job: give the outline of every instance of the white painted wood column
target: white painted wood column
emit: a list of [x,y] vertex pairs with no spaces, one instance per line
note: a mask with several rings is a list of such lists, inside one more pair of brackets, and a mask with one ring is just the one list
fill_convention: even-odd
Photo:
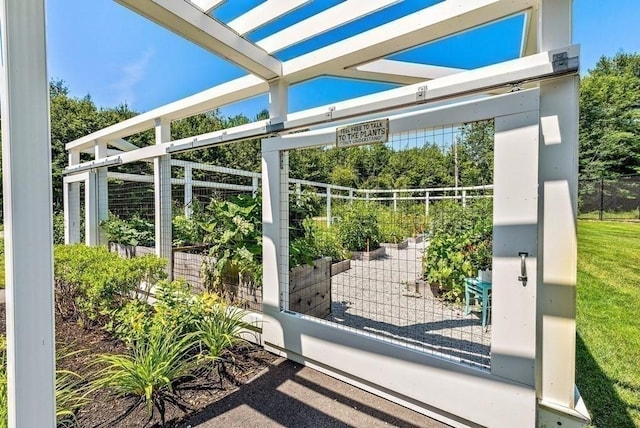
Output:
[[[155,251],[156,255],[166,259],[168,263],[167,270],[170,279],[172,279],[173,268],[172,245],[172,207],[171,184],[171,155],[167,155],[159,156],[154,158],[154,185],[155,207]],[[170,141],[170,121],[156,118],[155,131],[156,144],[161,144]]]
[[327,185],[326,192],[326,217],[327,215],[326,222],[327,226],[331,226],[332,220],[332,194],[331,187]]
[[[69,182],[63,181],[63,209],[65,233],[65,244],[74,244],[81,242],[80,223],[80,183],[76,182]],[[73,149],[69,154],[69,166],[77,165],[80,161],[79,151]]]
[[52,214],[49,107],[49,85],[46,66],[46,41],[44,0],[0,0],[0,22],[2,46],[2,61],[0,99],[2,114],[2,132],[6,290],[6,305],[8,416],[9,427],[55,427],[55,348],[53,298]]
[[430,202],[430,192],[426,191],[428,192],[425,192],[425,216],[427,217],[429,216]]
[[193,187],[192,185],[193,169],[191,165],[186,165],[184,168],[184,177],[185,181],[184,194],[184,214],[186,218],[191,218],[193,211]]
[[[96,170],[96,209],[98,233],[97,238],[97,245],[107,245],[107,240],[106,235],[100,226],[103,221],[107,220],[109,215],[108,198],[108,178],[107,180],[108,170],[107,166]],[[108,156],[107,151],[107,143],[101,140],[97,140],[94,146],[95,160],[105,158]]]
[[[539,251],[540,255],[537,310],[538,344],[537,366],[538,370],[537,395],[540,402],[547,407],[573,414],[576,407],[575,380],[576,291],[577,249],[576,227],[577,207],[578,125],[578,96],[579,76],[571,76],[541,84],[541,114],[539,184],[541,196],[539,203]],[[540,0],[538,30],[538,50],[542,52],[571,44],[572,34],[572,0]]]
[[[537,96],[531,111],[495,118],[494,183],[493,222],[493,257],[491,373],[495,375],[534,387],[535,382],[536,334],[536,266],[538,242],[537,228],[538,218],[538,163],[539,123]],[[525,254],[525,271],[523,275],[520,253]],[[535,417],[535,402],[531,402],[531,416]],[[526,282],[518,279],[522,276],[528,277]],[[532,421],[521,426],[534,426]]]
[[99,233],[98,207],[97,198],[97,174],[96,170],[90,170],[85,185],[84,193],[85,199],[85,244],[89,246],[94,246],[99,245]]

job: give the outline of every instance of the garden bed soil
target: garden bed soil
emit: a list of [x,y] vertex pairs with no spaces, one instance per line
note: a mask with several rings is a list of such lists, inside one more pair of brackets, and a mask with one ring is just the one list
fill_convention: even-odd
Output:
[[[248,343],[233,349],[234,361],[226,363],[226,371],[220,375],[216,369],[210,370],[201,369],[196,377],[176,386],[175,392],[180,401],[187,406],[183,410],[169,403],[166,412],[167,426],[172,427],[190,426],[189,419],[202,414],[215,402],[237,390],[239,386],[248,382],[278,358],[253,344]],[[91,376],[92,370],[90,366],[96,354],[105,353],[121,353],[125,351],[125,347],[100,328],[83,329],[74,321],[63,320],[56,313],[56,342],[59,353],[66,354],[81,350],[59,362],[58,369],[69,369],[87,378]],[[103,389],[90,394],[90,403],[82,407],[78,413],[78,427],[160,427],[160,418],[156,410],[150,419],[144,405],[138,407],[127,416],[121,418],[138,399],[114,397]],[[5,304],[0,304],[0,333],[5,334]]]

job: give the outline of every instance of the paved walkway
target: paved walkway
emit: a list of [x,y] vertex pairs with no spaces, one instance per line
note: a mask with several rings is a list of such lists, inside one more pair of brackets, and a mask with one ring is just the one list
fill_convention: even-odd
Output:
[[490,351],[491,333],[482,328],[479,316],[475,312],[465,316],[461,305],[444,302],[432,295],[429,289],[415,293],[417,279],[422,277],[422,258],[424,251],[424,243],[410,245],[405,249],[386,249],[386,255],[380,259],[369,261],[352,261],[351,269],[332,277],[332,310],[327,320],[366,331],[380,338],[401,343],[430,354],[454,359],[466,364],[487,368],[490,364]]
[[425,416],[388,401],[313,370],[284,359],[279,359],[254,380],[212,405],[204,412],[192,419],[185,427],[237,427],[248,428],[253,427],[268,428],[272,427],[313,428],[362,427],[367,428],[387,427],[428,428],[442,428],[447,426]]

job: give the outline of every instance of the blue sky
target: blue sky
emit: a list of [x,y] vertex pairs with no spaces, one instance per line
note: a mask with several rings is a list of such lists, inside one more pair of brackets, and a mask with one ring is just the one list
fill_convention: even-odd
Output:
[[[48,0],[47,6],[49,76],[65,80],[73,96],[90,94],[97,105],[108,107],[125,102],[138,112],[146,111],[243,75],[245,71],[224,61],[110,0]],[[611,56],[620,51],[640,53],[640,0],[574,0],[574,42],[582,45],[581,61],[583,73],[594,66],[601,55]],[[522,26],[522,17],[516,17],[465,34],[393,56],[393,59],[414,61],[420,58],[431,64],[464,68],[472,68],[516,57],[520,46],[517,38],[504,36],[517,34]],[[291,87],[290,110],[295,111],[393,87],[378,83],[358,83],[330,78],[322,78]],[[284,60],[377,25],[400,14],[415,10],[425,4],[426,0],[405,0],[399,4],[327,34],[318,40],[280,51],[277,56]],[[230,0],[214,14],[226,22],[258,4],[261,0]],[[264,96],[221,109],[225,115],[244,113],[250,117],[266,106],[267,100]],[[341,0],[315,0],[311,5],[295,12],[287,19],[296,20],[315,13],[317,9],[336,4]],[[258,40],[288,25],[289,21],[284,18],[248,35],[251,40]]]

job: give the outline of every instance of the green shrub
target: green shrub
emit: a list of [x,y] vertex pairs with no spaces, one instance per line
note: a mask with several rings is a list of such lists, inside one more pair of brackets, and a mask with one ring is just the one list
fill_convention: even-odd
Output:
[[140,398],[136,405],[145,404],[150,417],[154,408],[158,410],[164,426],[166,401],[171,398],[175,383],[181,379],[191,376],[194,358],[191,352],[196,343],[195,335],[191,334],[182,334],[178,329],[168,330],[159,330],[153,330],[148,337],[135,341],[129,353],[112,355],[104,354],[97,357],[96,364],[105,365],[98,373],[93,383],[96,388],[106,388],[118,396],[131,396]]
[[431,240],[423,258],[424,272],[429,283],[439,287],[445,299],[459,301],[464,290],[464,278],[476,276],[479,269],[486,269],[491,267],[492,259],[492,201],[488,199],[481,199],[472,202],[465,207],[454,201],[442,201],[434,205],[432,212],[431,225]]
[[179,215],[172,218],[172,228],[173,245],[178,247],[204,243],[204,233],[197,220],[193,216],[189,218],[185,216]]
[[338,218],[336,225],[340,239],[344,246],[351,251],[370,251],[378,248],[381,239],[381,235],[378,224],[377,213],[375,205],[359,201],[352,204],[346,204],[338,208],[336,211]]
[[155,238],[155,229],[153,224],[143,219],[137,215],[128,220],[122,219],[115,215],[110,214],[108,220],[101,222],[101,226],[106,235],[107,239],[111,242],[119,243],[123,245],[132,246],[154,246]]
[[322,257],[331,257],[333,262],[335,263],[345,259],[349,258],[348,251],[344,248],[337,231],[337,227],[322,227],[314,226],[314,244],[318,255]]
[[243,320],[245,312],[239,309],[233,308],[219,302],[208,315],[201,320],[197,322],[196,334],[206,352],[204,355],[205,358],[215,361],[222,359],[223,355],[233,346],[242,341],[241,334],[242,330],[249,326]]
[[204,279],[209,289],[226,298],[230,294],[225,284],[225,278],[241,279],[244,283],[256,286],[262,285],[262,227],[261,204],[260,199],[249,195],[240,195],[228,201],[219,201],[212,199],[207,209],[211,216],[212,221],[200,224],[205,232],[205,242],[211,244],[209,252],[210,258],[203,267]]
[[56,296],[57,306],[65,317],[76,317],[82,325],[86,325],[122,306],[129,300],[131,295],[138,293],[141,286],[149,286],[166,277],[166,261],[154,256],[147,256],[128,259],[124,259],[102,247],[88,247],[81,244],[67,246],[57,246],[54,250],[54,273],[56,285]]

